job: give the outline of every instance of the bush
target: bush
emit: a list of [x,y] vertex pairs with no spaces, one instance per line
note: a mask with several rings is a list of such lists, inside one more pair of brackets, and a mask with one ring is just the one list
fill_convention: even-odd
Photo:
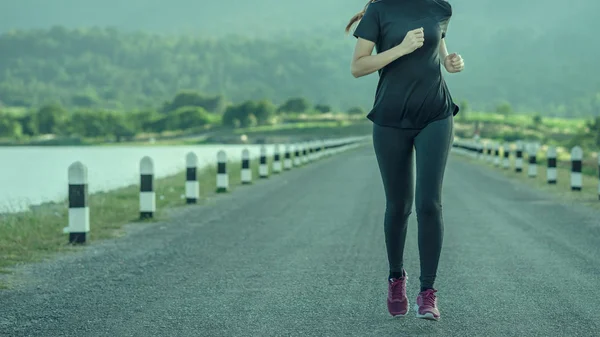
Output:
[[176,110],[183,107],[200,107],[209,112],[220,114],[224,112],[226,104],[224,96],[220,95],[212,96],[206,96],[196,92],[190,91],[183,91],[176,95],[171,102],[166,102],[163,106],[162,111],[166,113]]
[[543,122],[542,117],[540,114],[535,114],[532,118],[533,125],[537,128],[537,127],[541,126]]
[[332,110],[331,106],[322,104],[319,104],[315,105],[314,109],[319,112],[324,114],[327,113],[331,112]]
[[284,113],[288,112],[295,113],[300,113],[304,112],[309,109],[310,105],[310,104],[307,99],[298,97],[294,98],[290,98],[280,106],[277,110],[278,113]]
[[513,113],[513,110],[511,105],[507,102],[503,102],[496,107],[496,113],[503,115],[503,116],[507,116]]
[[351,115],[363,115],[366,113],[364,109],[361,107],[351,107],[351,108],[347,110],[347,113]]

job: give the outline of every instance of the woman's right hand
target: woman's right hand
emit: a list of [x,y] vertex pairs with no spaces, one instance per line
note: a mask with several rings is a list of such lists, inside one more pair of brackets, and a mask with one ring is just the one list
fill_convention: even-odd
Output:
[[403,54],[409,54],[419,48],[423,46],[424,42],[424,35],[423,28],[422,27],[415,29],[408,32],[403,40],[399,46],[399,47],[403,52]]

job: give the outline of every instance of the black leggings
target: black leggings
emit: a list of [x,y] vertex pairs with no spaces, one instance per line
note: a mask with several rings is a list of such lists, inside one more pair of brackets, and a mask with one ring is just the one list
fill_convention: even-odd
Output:
[[[414,199],[418,225],[418,243],[420,259],[420,281],[422,289],[433,288],[442,246],[444,228],[442,214],[441,194],[443,177],[453,137],[453,116],[430,123],[422,130],[409,130],[373,125],[374,148],[382,178],[386,197],[386,206],[384,223],[387,252],[391,277],[400,277],[403,269],[403,259],[408,219],[411,213]],[[413,146],[416,151],[416,192],[413,182]]]

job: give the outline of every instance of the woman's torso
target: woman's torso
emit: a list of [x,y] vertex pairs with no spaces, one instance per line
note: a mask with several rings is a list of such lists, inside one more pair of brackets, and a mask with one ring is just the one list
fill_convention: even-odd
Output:
[[442,0],[379,0],[369,6],[377,6],[377,12],[379,20],[379,36],[376,46],[378,54],[399,45],[409,31],[422,27],[424,31],[424,45],[411,53],[394,61],[379,71],[380,78],[377,88],[375,104],[368,117],[378,124],[413,129],[421,129],[430,122],[447,117],[455,112],[455,107],[441,72],[439,50],[441,40],[445,34],[445,27],[452,13],[450,5]]

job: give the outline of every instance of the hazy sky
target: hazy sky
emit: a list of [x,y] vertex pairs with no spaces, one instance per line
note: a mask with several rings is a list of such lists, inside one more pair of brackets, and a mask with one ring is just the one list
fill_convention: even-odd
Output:
[[[288,29],[333,28],[343,26],[350,17],[364,6],[366,0],[305,0],[299,1],[277,0],[70,0],[1,0],[0,5],[0,32],[13,28],[43,28],[58,24],[70,27],[95,25],[166,32],[193,32],[205,35],[220,35],[224,33],[238,33],[246,35],[259,35],[272,34]],[[459,32],[471,30],[490,31],[498,28],[515,27],[525,27],[535,31],[543,31],[549,29],[569,29],[588,24],[591,28],[598,26],[592,22],[592,15],[596,16],[600,7],[597,0],[578,0],[570,2],[547,0],[451,0],[454,10],[452,28]],[[418,0],[382,0],[387,1],[422,1]]]

